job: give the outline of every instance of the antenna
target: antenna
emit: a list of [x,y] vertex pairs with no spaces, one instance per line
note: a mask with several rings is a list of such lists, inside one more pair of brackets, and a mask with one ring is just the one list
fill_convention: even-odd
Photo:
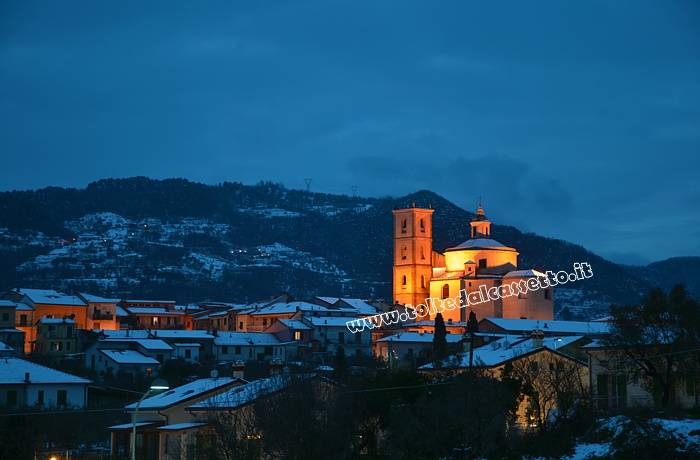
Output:
[[306,192],[310,192],[310,185],[312,181],[312,179],[311,178],[307,178],[306,180],[305,178],[306,188]]
[[356,195],[356,192],[358,188],[358,186],[354,185],[350,188],[352,188],[353,195],[353,199]]

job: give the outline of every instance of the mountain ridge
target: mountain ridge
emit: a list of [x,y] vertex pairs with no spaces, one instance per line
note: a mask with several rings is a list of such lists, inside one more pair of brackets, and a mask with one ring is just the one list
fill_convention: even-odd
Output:
[[[0,288],[25,287],[50,287],[65,290],[90,290],[111,296],[168,297],[183,302],[207,300],[249,300],[287,291],[300,298],[321,295],[390,298],[393,249],[393,209],[411,206],[434,207],[433,250],[441,252],[468,239],[472,214],[429,190],[421,190],[399,198],[354,197],[290,189],[268,181],[249,186],[234,182],[207,185],[182,179],[157,180],[141,177],[122,179],[101,179],[81,189],[50,187],[33,191],[0,192]],[[691,273],[700,273],[700,257],[674,258],[639,267],[617,265],[576,244],[519,231],[516,227],[492,223],[493,238],[520,251],[519,264],[521,268],[570,271],[574,262],[588,262],[593,267],[594,277],[554,291],[557,314],[564,319],[603,315],[611,303],[637,302],[650,287],[658,284],[665,289],[682,277],[695,297],[700,291]],[[694,268],[686,276],[673,278],[683,265]]]

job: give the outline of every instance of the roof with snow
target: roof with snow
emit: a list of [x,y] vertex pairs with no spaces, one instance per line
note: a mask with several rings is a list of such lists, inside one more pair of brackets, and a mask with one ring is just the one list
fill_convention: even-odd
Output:
[[347,323],[361,319],[357,317],[308,317],[304,317],[304,321],[311,323],[315,327],[347,327]]
[[[493,367],[501,365],[511,360],[537,350],[546,349],[556,352],[556,350],[584,338],[583,336],[568,336],[558,338],[552,337],[548,337],[543,339],[542,345],[536,347],[532,338],[519,338],[505,337],[489,343],[481,347],[474,349],[473,354],[474,367]],[[469,367],[470,352],[461,352],[449,358],[448,357],[443,366]],[[430,363],[420,367],[420,369],[431,369],[435,367],[435,363]],[[569,359],[577,361],[570,356],[561,354]]]
[[61,305],[78,306],[88,306],[85,302],[75,295],[68,295],[54,290],[30,289],[21,288],[13,290],[16,294],[24,295],[34,303],[37,304]]
[[316,298],[331,305],[335,305],[338,301],[342,301],[349,305],[356,311],[360,314],[367,315],[371,315],[376,314],[379,312],[377,308],[367,303],[365,300],[357,298],[349,298],[327,297],[317,296]]
[[109,330],[99,331],[102,333],[108,338],[113,339],[136,338],[142,339],[153,338],[171,340],[169,339],[186,340],[195,340],[208,339],[210,340],[214,338],[211,332],[203,330],[175,330],[168,329],[164,330],[154,330],[150,331],[144,330]]
[[188,422],[186,423],[181,423],[169,425],[158,427],[158,431],[181,431],[193,429],[209,425],[207,422]]
[[214,408],[223,409],[225,408],[230,409],[242,406],[259,398],[276,392],[289,385],[289,379],[278,374],[272,377],[256,380],[246,384],[232,388],[227,391],[192,405],[187,409],[202,410],[209,410]]
[[475,249],[479,248],[490,249],[496,248],[500,250],[509,250],[514,251],[514,249],[507,247],[501,243],[493,239],[487,238],[472,238],[460,243],[457,247],[448,249],[448,251],[452,250],[467,249]]
[[79,296],[86,301],[92,303],[119,303],[122,299],[114,298],[106,298],[90,294],[83,293],[79,293]]
[[201,344],[197,343],[174,343],[173,345],[176,347],[180,348],[187,347],[201,347]]
[[287,319],[280,319],[279,322],[290,329],[305,330],[310,330],[311,328],[306,324],[299,320]]
[[[433,343],[435,335],[434,334],[415,332],[401,332],[401,333],[389,336],[376,340],[376,342],[417,343]],[[464,337],[460,334],[447,334],[446,339],[448,343],[459,343]]]
[[100,352],[118,364],[135,364],[156,365],[160,365],[160,362],[153,358],[145,356],[139,352],[134,350],[125,350],[99,349]]
[[214,340],[214,344],[219,346],[242,345],[275,345],[280,343],[280,342],[275,335],[270,333],[240,332],[228,332],[224,333],[220,333]]
[[608,333],[610,323],[602,322],[559,321],[553,320],[537,320],[502,318],[486,318],[479,322],[480,330],[482,322],[488,322],[506,331],[528,334],[534,330],[541,330],[546,334],[604,334]]
[[161,315],[165,316],[169,315],[171,316],[178,315],[182,315],[185,313],[182,311],[168,311],[167,309],[160,307],[127,307],[128,312],[135,315],[143,314],[146,315]]
[[120,316],[124,317],[129,316],[128,312],[123,308],[119,306],[116,306],[115,313],[116,316]]
[[299,311],[306,311],[327,312],[330,310],[325,307],[302,301],[294,301],[292,302],[271,304],[242,312],[244,314],[248,314],[252,316],[259,315],[293,314]]
[[542,277],[546,277],[546,274],[533,269],[526,270],[517,270],[511,271],[505,274],[502,278],[525,278]]
[[137,339],[133,341],[143,348],[147,350],[172,350],[173,348],[169,345],[163,341],[159,339]]
[[25,374],[29,372],[29,379],[31,383],[50,384],[88,384],[93,382],[85,379],[47,367],[17,358],[5,358],[0,360],[0,385],[17,385],[25,383]]
[[[206,394],[213,391],[224,389],[228,386],[237,383],[245,383],[247,382],[239,378],[223,377],[217,378],[209,378],[199,379],[176,388],[170,389],[145,399],[140,405],[139,410],[159,410],[186,402]],[[126,410],[135,409],[136,403],[124,407]]]
[[14,302],[7,300],[0,299],[0,307],[8,307],[17,308],[17,304]]
[[64,324],[73,325],[78,324],[73,319],[67,318],[47,318],[45,317],[38,320],[37,319],[37,323],[41,323],[47,325],[51,325]]

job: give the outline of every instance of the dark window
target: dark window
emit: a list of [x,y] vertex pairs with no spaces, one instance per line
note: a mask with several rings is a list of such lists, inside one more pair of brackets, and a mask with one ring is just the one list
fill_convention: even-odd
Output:
[[401,224],[401,233],[406,233],[407,225],[407,221],[406,219],[402,219]]
[[264,354],[267,355],[272,355],[273,353],[273,347],[271,346],[266,346],[264,349]]
[[157,361],[160,361],[158,362],[163,363],[164,359],[164,355],[162,354],[157,354],[156,357]]
[[423,275],[421,275],[421,288],[425,288],[426,287],[425,284],[425,276]]
[[241,354],[241,346],[235,346],[235,354]]
[[267,318],[263,318],[263,326],[266,326],[267,324]]
[[479,259],[478,262],[478,267],[481,268],[486,268],[487,266],[487,259]]
[[9,321],[9,313],[3,313],[3,321]]
[[44,390],[39,390],[38,393],[37,404],[39,405],[43,405],[44,403]]
[[15,390],[8,390],[7,393],[6,404],[9,406],[16,406],[17,404],[17,391]]
[[71,342],[66,342],[66,348],[64,348],[68,351],[72,350],[71,349]]
[[26,314],[22,314],[21,316],[20,314],[20,326],[27,326],[27,316]]
[[404,274],[402,282],[403,287],[404,286],[408,285],[407,284],[407,278]]
[[403,260],[407,259],[407,246],[403,246],[402,249],[402,258]]
[[420,232],[425,232],[425,228],[424,219],[420,219]]
[[221,353],[224,354],[228,354],[228,346],[222,346],[221,349]]
[[60,406],[66,406],[67,404],[67,390],[58,390],[57,393],[57,405]]
[[241,331],[243,330],[243,322],[239,322],[239,326],[238,330]]
[[551,290],[549,289],[545,289],[544,292],[544,298],[548,300],[551,300],[552,296],[551,294]]
[[445,299],[449,297],[449,284],[444,284],[442,290],[442,298]]
[[192,354],[190,349],[186,349],[185,352],[185,357],[186,359],[190,359]]

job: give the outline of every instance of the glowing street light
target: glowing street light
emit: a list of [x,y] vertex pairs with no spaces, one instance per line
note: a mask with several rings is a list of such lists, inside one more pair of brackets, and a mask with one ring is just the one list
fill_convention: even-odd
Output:
[[139,400],[136,405],[133,417],[132,429],[131,446],[131,459],[136,460],[136,455],[135,451],[136,445],[136,427],[138,410],[142,402],[147,396],[153,392],[165,390],[169,390],[169,384],[165,380],[161,379],[157,379],[152,382],[150,387]]

